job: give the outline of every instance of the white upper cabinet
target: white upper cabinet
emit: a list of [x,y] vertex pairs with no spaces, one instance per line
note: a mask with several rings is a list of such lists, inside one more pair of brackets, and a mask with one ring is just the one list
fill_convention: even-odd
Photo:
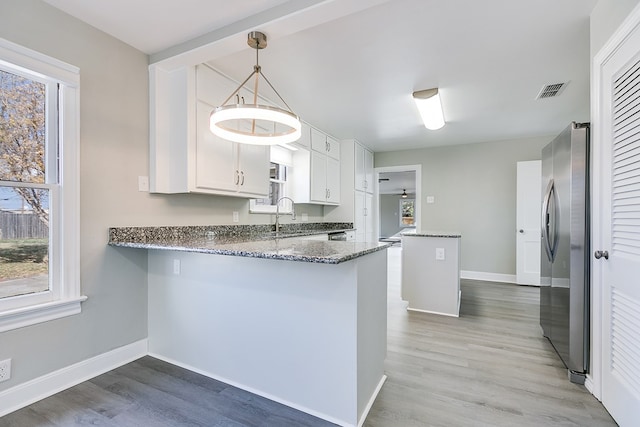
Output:
[[373,167],[374,169],[373,153],[369,150],[358,143],[354,143],[355,155],[355,162],[354,166],[355,180],[354,178],[355,190],[364,191],[368,193],[373,193],[374,189],[373,180]]
[[311,148],[311,126],[305,122],[301,120],[301,135],[300,139],[292,144],[297,147],[305,148],[307,150]]
[[341,178],[340,169],[340,162],[333,158],[328,156],[326,159],[327,164],[326,167],[326,181],[327,193],[326,200],[327,204],[336,204],[336,205],[340,203],[340,176]]
[[376,214],[373,208],[375,185],[374,186],[373,154],[370,150],[356,140],[351,139],[340,141],[341,155],[340,159],[341,177],[341,204],[335,208],[325,210],[325,221],[342,222],[353,222],[356,229],[355,234],[355,240],[365,242],[376,241],[378,232],[374,229]]
[[294,184],[293,198],[296,203],[307,203],[312,204],[339,205],[341,188],[340,177],[340,146],[337,140],[314,128],[310,128],[310,150],[300,149],[293,153],[294,165],[290,175]]
[[311,128],[311,147],[314,151],[322,153],[336,160],[340,160],[340,146],[337,140],[314,128]]
[[154,68],[151,74],[151,161],[150,176],[152,192],[167,193],[198,193],[228,195],[238,197],[267,197],[269,190],[269,146],[256,146],[234,143],[215,136],[209,129],[209,116],[213,108],[221,104],[236,88],[236,84],[205,65],[187,67],[170,73]]

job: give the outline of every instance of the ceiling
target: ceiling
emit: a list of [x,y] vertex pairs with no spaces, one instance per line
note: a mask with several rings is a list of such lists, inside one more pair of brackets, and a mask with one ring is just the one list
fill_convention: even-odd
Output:
[[402,172],[387,172],[379,173],[378,186],[378,190],[379,194],[394,195],[401,195],[405,190],[409,197],[415,197],[416,187],[416,171],[404,171]]
[[[225,48],[203,59],[236,80],[243,80],[252,70],[256,54],[244,42],[248,30],[263,30],[269,38],[269,47],[260,52],[260,63],[264,73],[293,110],[304,120],[340,139],[354,138],[378,152],[556,135],[571,121],[589,121],[589,15],[597,0],[481,0],[247,0],[232,2],[225,0],[110,0],[107,8],[104,2],[80,0],[44,0],[150,55],[151,63],[221,40],[228,42]],[[439,87],[447,124],[441,130],[429,131],[423,126],[411,97],[412,91]],[[545,84],[570,82],[559,97],[541,100],[534,99]]]

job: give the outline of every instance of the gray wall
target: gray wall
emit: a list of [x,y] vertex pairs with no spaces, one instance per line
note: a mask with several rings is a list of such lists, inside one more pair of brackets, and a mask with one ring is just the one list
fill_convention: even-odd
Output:
[[380,222],[380,237],[389,237],[397,233],[402,229],[399,224],[399,204],[400,196],[387,194],[379,196],[380,214],[379,220]]
[[600,0],[596,5],[592,11],[590,21],[590,49],[592,59],[604,45],[629,14],[640,2],[640,0]]
[[[415,197],[421,197],[422,212],[419,212],[422,230],[461,232],[461,270],[506,274],[515,274],[516,260],[515,250],[516,232],[516,161],[540,159],[541,148],[555,136],[544,137],[519,140],[492,142],[392,152],[375,153],[375,167],[381,167],[422,164],[422,194]],[[435,196],[435,204],[426,204],[426,196]]]
[[[265,223],[271,220],[270,215],[248,215],[248,201],[234,198],[192,195],[153,195],[137,191],[137,176],[148,175],[148,56],[38,0],[1,0],[0,5],[0,37],[79,67],[81,83],[81,270],[82,292],[89,297],[83,305],[81,314],[16,330],[0,333],[0,360],[12,357],[12,379],[0,384],[1,391],[37,377],[147,337],[147,251],[107,247],[107,230],[109,226],[227,224],[232,223],[232,211],[239,211],[242,223]],[[301,206],[298,213],[308,212],[310,221],[322,220],[322,207]]]

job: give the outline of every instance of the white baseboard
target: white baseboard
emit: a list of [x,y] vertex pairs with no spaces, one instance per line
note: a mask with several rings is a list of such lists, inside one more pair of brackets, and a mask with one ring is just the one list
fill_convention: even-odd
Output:
[[467,279],[484,281],[488,281],[510,283],[516,283],[516,275],[508,274],[496,273],[473,271],[461,270],[460,274],[462,279]]
[[381,379],[373,393],[362,413],[359,420],[358,427],[362,427],[363,426],[368,414],[373,406],[374,402],[380,391],[388,376],[383,375]]
[[433,311],[420,309],[415,308],[407,307],[407,310],[410,311],[420,312],[425,313],[434,314],[452,317],[459,317],[459,313],[458,315],[449,313]]
[[148,347],[147,338],[77,363],[0,392],[0,417],[5,415],[97,376],[135,360],[148,354]]
[[355,424],[350,423],[300,405],[294,403],[246,385],[214,374],[194,367],[192,366],[158,354],[150,352],[149,356],[153,357],[171,364],[205,376],[221,382],[228,385],[247,391],[251,393],[268,399],[273,401],[314,416],[330,422],[342,427],[355,427]]

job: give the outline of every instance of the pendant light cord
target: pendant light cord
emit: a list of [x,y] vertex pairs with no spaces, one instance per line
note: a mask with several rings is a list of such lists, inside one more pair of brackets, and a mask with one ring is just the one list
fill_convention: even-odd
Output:
[[[238,94],[241,88],[252,78],[255,73],[256,79],[254,86],[254,100],[253,105],[257,105],[258,85],[259,75],[261,75],[272,90],[289,111],[292,113],[293,111],[286,102],[267,78],[262,72],[259,63],[259,54],[258,39],[254,39],[256,40],[256,64],[253,71],[237,88],[221,105],[224,106],[234,95]],[[255,119],[253,125],[252,127],[255,127]]]

